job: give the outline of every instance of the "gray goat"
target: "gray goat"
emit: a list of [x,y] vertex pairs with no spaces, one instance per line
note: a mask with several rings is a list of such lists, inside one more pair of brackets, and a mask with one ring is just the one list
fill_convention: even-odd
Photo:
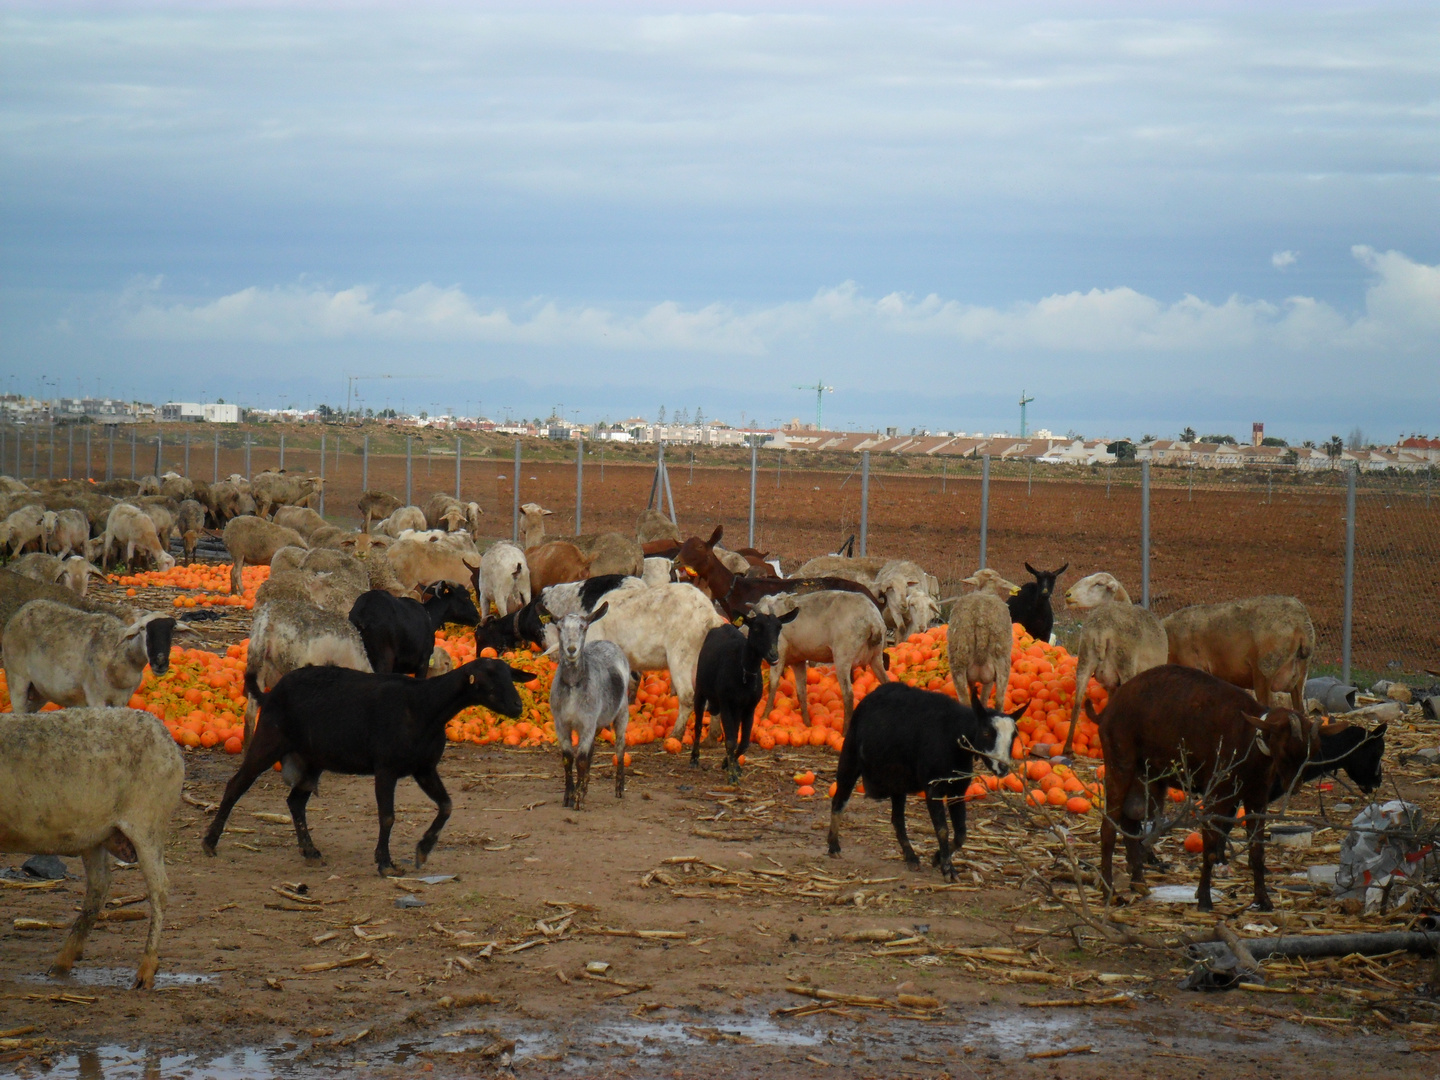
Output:
[[[606,614],[608,601],[588,614],[569,614],[559,620],[558,666],[551,687],[550,703],[558,742],[565,766],[565,807],[582,809],[587,790],[597,731],[608,727],[613,731],[617,756],[615,774],[616,798],[623,798],[625,736],[628,713],[629,662],[620,646],[608,641],[585,642],[589,626]],[[572,731],[579,737],[572,741]]]

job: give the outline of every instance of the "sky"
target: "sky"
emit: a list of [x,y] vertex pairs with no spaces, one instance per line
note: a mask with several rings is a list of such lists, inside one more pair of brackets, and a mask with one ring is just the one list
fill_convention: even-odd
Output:
[[351,386],[363,406],[592,420],[698,409],[733,423],[815,419],[815,383],[823,382],[825,427],[1017,431],[1022,390],[1032,426],[1109,437],[1220,432],[1247,438],[1251,420],[1294,442],[1362,429],[1372,441],[1440,430],[1440,14],[1435,4],[668,4],[342,4],[0,4],[0,388],[7,392],[240,402],[251,407],[342,405]]

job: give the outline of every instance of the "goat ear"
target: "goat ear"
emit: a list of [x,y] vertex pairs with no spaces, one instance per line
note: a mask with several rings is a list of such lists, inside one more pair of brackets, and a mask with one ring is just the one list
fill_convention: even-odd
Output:
[[514,668],[510,668],[510,673],[513,682],[522,683],[533,681],[537,678],[536,673]]
[[1367,739],[1372,739],[1383,738],[1388,726],[1388,721],[1379,725],[1367,734]]
[[587,618],[587,626],[604,617],[608,610],[608,600],[600,604]]
[[716,526],[707,542],[707,546],[712,547],[719,543],[723,535],[723,524]]
[[1028,708],[1028,705],[1023,705],[1014,712],[1005,714],[1009,716],[1013,721],[1018,722],[1024,716]]
[[1043,576],[1042,572],[1035,570],[1027,561],[1023,563],[1024,567],[1030,574],[1038,579]]
[[1065,573],[1068,568],[1068,561],[1064,564],[1060,568],[1053,572],[1053,576],[1057,578]]

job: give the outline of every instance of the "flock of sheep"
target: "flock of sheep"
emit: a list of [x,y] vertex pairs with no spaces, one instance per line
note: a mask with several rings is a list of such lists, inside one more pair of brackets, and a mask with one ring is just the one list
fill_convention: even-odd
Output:
[[[173,539],[190,558],[203,534],[219,535],[232,558],[231,589],[242,591],[244,565],[269,565],[271,574],[255,595],[246,673],[245,753],[203,845],[213,855],[231,808],[263,771],[281,764],[302,855],[320,858],[305,823],[305,804],[325,770],[375,776],[380,829],[375,862],[382,873],[397,873],[388,846],[396,781],[412,776],[438,808],[416,851],[417,866],[428,856],[452,807],[436,768],[445,748],[445,722],[474,704],[514,717],[521,707],[513,685],[536,676],[485,658],[455,668],[433,636],[446,621],[475,625],[476,653],[534,645],[558,656],[550,702],[565,768],[566,805],[582,807],[598,731],[611,729],[620,747],[638,673],[667,668],[679,705],[674,735],[705,710],[720,720],[729,772],[736,776],[770,664],[769,705],[788,666],[803,710],[806,664],[835,663],[847,723],[832,809],[830,853],[839,854],[839,815],[860,778],[871,798],[891,798],[897,838],[910,865],[919,865],[904,828],[904,797],[925,791],[945,873],[964,836],[964,799],[951,797],[981,757],[997,773],[1009,770],[1016,722],[985,703],[1005,701],[1015,622],[1047,641],[1054,621],[1050,597],[1066,566],[1018,587],[986,567],[965,581],[974,591],[942,598],[939,580],[909,560],[821,556],[786,577],[767,552],[722,547],[723,531],[686,538],[657,511],[641,513],[633,537],[614,532],[547,540],[542,506],[522,507],[521,543],[483,541],[480,507],[438,493],[417,507],[371,490],[358,503],[365,525],[355,532],[331,525],[314,510],[324,481],[270,472],[208,485],[172,474],[134,482],[25,484],[0,476],[0,552],[15,557],[0,575],[0,639],[14,712],[0,719],[0,850],[82,855],[89,883],[83,908],[55,964],[63,972],[77,958],[106,893],[108,852],[139,863],[148,885],[153,919],[136,985],[152,985],[166,894],[162,840],[184,776],[181,752],[150,714],[123,709],[148,664],[162,675],[180,621],[86,598],[87,579],[116,556],[168,569]],[[1117,826],[1130,842],[1166,785],[1204,776],[1208,802],[1227,815],[1243,798],[1252,829],[1269,798],[1319,766],[1378,783],[1378,732],[1318,726],[1305,712],[1304,686],[1315,635],[1302,603],[1282,596],[1186,608],[1162,621],[1133,602],[1113,575],[1091,573],[1064,594],[1082,617],[1070,738],[1091,676],[1112,694],[1100,729],[1107,760],[1106,875]],[[889,683],[885,644],[937,624],[948,604],[948,655],[959,699]],[[883,685],[856,707],[850,678],[855,667],[869,667]],[[1204,880],[1221,841],[1218,828],[1206,836]],[[1264,902],[1263,867],[1252,853],[1258,899]],[[48,700],[62,712],[25,717]],[[616,768],[616,797],[624,795],[624,762]]]

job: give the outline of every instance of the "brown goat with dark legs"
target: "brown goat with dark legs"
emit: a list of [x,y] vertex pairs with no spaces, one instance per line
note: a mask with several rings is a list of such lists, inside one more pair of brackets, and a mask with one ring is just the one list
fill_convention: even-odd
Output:
[[1117,831],[1123,834],[1132,884],[1144,881],[1140,836],[1142,824],[1163,802],[1167,787],[1178,787],[1204,800],[1202,870],[1197,895],[1201,912],[1211,910],[1211,870],[1239,805],[1243,804],[1257,909],[1272,909],[1265,885],[1263,827],[1272,791],[1289,791],[1310,758],[1319,756],[1319,724],[1286,708],[1265,709],[1249,694],[1202,671],[1167,664],[1142,672],[1116,689],[1103,713],[1097,718],[1106,765],[1105,814],[1101,823],[1101,874],[1107,893],[1113,892],[1112,862]]

